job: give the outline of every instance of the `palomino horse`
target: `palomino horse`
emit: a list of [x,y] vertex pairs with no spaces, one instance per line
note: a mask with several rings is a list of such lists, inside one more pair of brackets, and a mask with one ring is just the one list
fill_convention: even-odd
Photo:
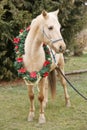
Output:
[[[50,81],[48,86],[48,77],[44,77],[39,81],[38,86],[39,92],[38,99],[40,103],[40,108],[39,123],[45,123],[46,121],[44,113],[44,107],[46,104],[48,100],[47,95],[47,89],[49,85],[50,87],[51,85],[51,89],[53,97],[54,97],[55,93],[55,84],[56,86],[55,78],[55,74],[54,72],[56,68],[57,70],[57,66],[60,68],[63,73],[64,73],[64,62],[63,53],[61,53],[65,50],[66,46],[60,32],[60,25],[57,18],[58,10],[53,12],[47,13],[46,11],[42,11],[41,15],[37,16],[32,22],[30,26],[30,30],[25,40],[25,49],[24,47],[25,53],[23,59],[25,67],[29,72],[39,71],[42,67],[44,62],[45,62],[45,55],[42,43],[44,43],[49,47],[51,54],[52,58],[52,62],[50,71],[49,76]],[[28,84],[28,89],[30,101],[30,108],[28,117],[28,121],[33,121],[35,108],[34,105],[34,84]],[[65,97],[66,105],[69,106],[70,106],[70,102],[68,93],[67,91],[66,82],[65,80],[59,72],[58,75],[60,78],[61,84],[63,85]],[[58,70],[57,71],[58,73]]]

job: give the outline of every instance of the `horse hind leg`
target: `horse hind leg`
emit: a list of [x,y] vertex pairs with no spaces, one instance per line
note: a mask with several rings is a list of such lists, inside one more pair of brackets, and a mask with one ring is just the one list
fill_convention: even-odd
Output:
[[34,106],[34,90],[32,89],[34,89],[32,85],[29,85],[28,88],[28,93],[30,101],[30,108],[28,117],[28,121],[33,121],[35,115],[34,114],[35,109]]
[[[64,93],[65,97],[66,106],[69,107],[71,106],[70,99],[67,88],[66,83],[66,81],[59,71],[60,70],[56,69],[58,73],[58,77],[60,78],[60,81],[64,89]],[[64,75],[64,69],[60,69],[62,72]]]
[[70,107],[71,106],[70,99],[67,88],[66,84],[66,80],[62,77],[64,76],[61,76],[61,83],[64,89],[65,99],[67,108],[68,107]]

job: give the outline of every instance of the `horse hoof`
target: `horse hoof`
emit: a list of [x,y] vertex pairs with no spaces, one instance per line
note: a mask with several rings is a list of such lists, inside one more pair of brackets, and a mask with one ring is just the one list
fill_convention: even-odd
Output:
[[33,121],[34,117],[34,112],[30,112],[28,118],[29,123],[30,122]]
[[71,107],[71,103],[69,101],[66,105],[66,107]]
[[40,114],[39,120],[39,124],[44,124],[46,121],[44,114]]

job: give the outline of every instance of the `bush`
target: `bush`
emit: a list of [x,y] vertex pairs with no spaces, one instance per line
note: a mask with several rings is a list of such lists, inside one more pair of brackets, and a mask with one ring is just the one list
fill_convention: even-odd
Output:
[[0,64],[1,62],[0,69],[0,80],[9,80],[17,76],[16,73],[16,71],[13,65],[14,63],[15,58],[13,41],[13,37],[17,36],[20,29],[23,28],[23,29],[27,27],[30,24],[31,20],[39,14],[40,14],[43,9],[46,9],[48,12],[51,11],[55,10],[59,8],[60,10],[59,16],[59,20],[62,26],[61,28],[61,32],[65,41],[67,45],[67,48],[71,48],[72,44],[73,46],[72,40],[75,35],[83,28],[83,24],[84,25],[87,21],[85,23],[85,16],[84,19],[84,24],[83,23],[83,14],[85,14],[84,1],[85,0],[70,0],[72,1],[66,0],[1,0],[0,3],[0,43],[0,52],[1,50],[0,57]]
[[86,46],[87,48],[87,29],[82,30],[80,33],[79,32],[76,36],[75,41],[74,51],[74,55],[79,56],[84,53],[83,52],[83,51]]
[[13,37],[14,37],[19,34],[18,33],[20,29],[25,27],[30,23],[31,19],[31,15],[28,11],[24,10],[23,12],[23,10],[19,10],[18,7],[15,6],[15,4],[13,4],[13,0],[12,1],[10,0],[4,0],[0,1],[0,35],[1,33],[0,38],[0,52],[1,50],[0,57],[0,80],[9,80],[14,78],[15,76],[16,78],[16,71],[13,64],[14,64],[15,56],[14,52]]

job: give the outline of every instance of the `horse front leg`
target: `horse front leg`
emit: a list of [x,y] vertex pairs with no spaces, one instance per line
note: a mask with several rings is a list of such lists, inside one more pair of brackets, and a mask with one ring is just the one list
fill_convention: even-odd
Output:
[[45,123],[46,121],[44,113],[44,102],[45,96],[44,98],[45,94],[44,96],[45,84],[45,79],[42,79],[40,82],[38,88],[39,86],[39,92],[38,99],[40,103],[40,109],[39,122],[41,124]]
[[28,88],[28,93],[30,101],[30,108],[28,117],[28,121],[33,121],[35,108],[34,105],[34,90],[33,85],[29,85]]
[[44,93],[44,99],[43,103],[44,107],[46,107],[48,100],[48,78],[45,78],[45,87],[43,88],[44,90],[43,89]]

